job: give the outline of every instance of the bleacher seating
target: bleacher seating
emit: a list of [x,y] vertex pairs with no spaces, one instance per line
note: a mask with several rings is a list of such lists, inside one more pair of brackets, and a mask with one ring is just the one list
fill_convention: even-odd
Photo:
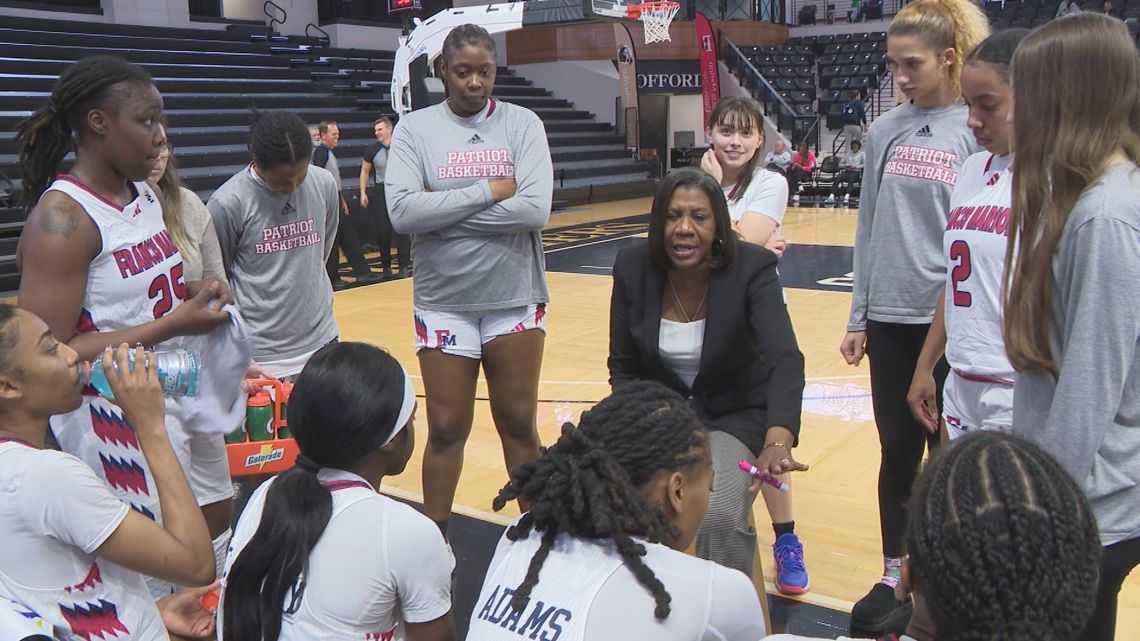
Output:
[[[339,123],[342,138],[337,153],[346,187],[355,186],[364,150],[373,142],[372,120],[391,111],[389,94],[394,52],[328,48],[315,38],[283,37],[245,31],[212,31],[0,17],[0,199],[0,281],[0,293],[15,290],[14,252],[24,214],[14,207],[20,182],[15,124],[46,101],[55,79],[70,62],[95,54],[115,54],[142,65],[154,78],[164,97],[169,138],[175,146],[183,182],[204,198],[249,161],[247,145],[251,110],[292,110],[311,123],[332,119]],[[494,96],[534,109],[546,126],[555,169],[556,201],[602,200],[652,193],[651,164],[633,160],[613,127],[506,68],[500,68]]]
[[742,51],[788,104],[802,114],[818,114],[828,117],[827,128],[839,128],[833,124],[844,102],[848,100],[853,90],[860,89],[866,92],[878,88],[886,71],[885,32],[856,33],[795,38],[780,46],[742,47]]

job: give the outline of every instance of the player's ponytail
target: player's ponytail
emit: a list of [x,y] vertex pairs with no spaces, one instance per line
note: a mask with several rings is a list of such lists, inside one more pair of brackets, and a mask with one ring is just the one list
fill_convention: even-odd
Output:
[[916,0],[904,6],[892,20],[888,29],[888,36],[908,36],[917,38],[926,45],[938,52],[952,48],[955,53],[954,60],[945,70],[945,82],[951,87],[951,94],[956,97],[961,94],[960,75],[966,56],[990,34],[988,19],[977,5],[969,0]]
[[84,59],[67,67],[55,83],[49,100],[17,125],[17,138],[21,143],[19,158],[22,174],[21,202],[28,208],[33,207],[56,174],[63,159],[85,135],[86,127],[85,118],[92,109],[108,109],[114,85],[125,82],[135,82],[149,85],[153,82],[149,75],[139,67],[114,56],[96,56]]
[[275,641],[279,638],[283,614],[295,612],[304,596],[304,582],[300,577],[308,568],[308,558],[331,518],[332,500],[330,492],[318,480],[315,468],[305,469],[294,467],[275,478],[266,495],[261,524],[254,536],[237,557],[228,574],[224,608],[224,638]]
[[578,428],[567,422],[556,445],[544,449],[539,459],[521,464],[512,469],[513,480],[503,488],[492,504],[497,511],[516,498],[531,503],[531,508],[506,534],[513,541],[527,538],[533,529],[542,533],[541,543],[511,601],[512,608],[521,613],[539,579],[540,571],[559,533],[592,539],[611,538],[627,567],[656,600],[655,617],[665,619],[670,613],[671,596],[643,559],[645,548],[632,537],[658,542],[680,534],[658,507],[648,504],[639,489],[662,470],[676,470],[711,464],[707,436],[694,412],[680,396],[657,382],[636,381],[622,386],[582,415]]
[[295,466],[274,479],[266,494],[258,530],[238,555],[226,577],[222,625],[224,638],[240,641],[278,641],[284,612],[295,612],[304,598],[309,559],[332,515],[331,489],[319,481],[318,473],[321,468],[349,470],[361,459],[387,443],[403,410],[407,377],[398,362],[380,348],[360,343],[333,343],[322,348],[311,358],[297,380],[289,403],[289,425],[301,453]]

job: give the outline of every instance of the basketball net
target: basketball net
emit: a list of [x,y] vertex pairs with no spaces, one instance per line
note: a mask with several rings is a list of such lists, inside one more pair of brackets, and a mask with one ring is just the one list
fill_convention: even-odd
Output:
[[673,19],[678,12],[680,7],[679,2],[665,1],[645,2],[640,4],[628,5],[628,18],[640,20],[643,24],[644,42],[648,44],[670,41],[669,28]]

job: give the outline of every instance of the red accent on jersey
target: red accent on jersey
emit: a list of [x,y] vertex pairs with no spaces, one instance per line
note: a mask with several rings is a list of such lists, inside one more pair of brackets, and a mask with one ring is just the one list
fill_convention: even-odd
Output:
[[497,105],[497,101],[492,97],[489,97],[489,107],[486,116],[487,119],[489,119],[495,111]]
[[69,174],[61,174],[56,176],[56,180],[61,180],[72,184],[82,189],[108,206],[121,212],[123,212],[125,205],[121,205],[114,202],[104,196],[85,183],[74,176]]
[[166,230],[162,230],[144,241],[133,245],[129,248],[120,249],[113,252],[114,259],[118,267],[121,277],[125,279],[131,276],[140,274],[160,264],[178,251],[176,246]]
[[92,429],[102,442],[123,446],[137,451],[141,450],[137,437],[133,430],[123,417],[117,414],[112,410],[105,410],[92,405],[90,410]]
[[343,480],[322,483],[322,485],[331,492],[354,488],[362,488],[371,490],[373,489],[370,485],[363,481]]
[[100,331],[94,322],[90,311],[85,308],[82,310],[76,326],[76,333],[95,333]]
[[1015,385],[1014,381],[992,376],[967,373],[954,368],[954,373],[961,378],[968,381],[981,383],[994,384],[1011,388]]
[[60,605],[61,613],[71,628],[73,633],[85,641],[90,641],[94,638],[102,640],[117,638],[121,631],[125,636],[131,633],[118,618],[116,605],[100,598],[98,605],[88,603],[70,608]]
[[0,443],[5,443],[10,442],[15,443],[31,448],[36,449],[31,444],[21,439],[6,437],[0,439]]
[[96,562],[92,564],[88,573],[82,582],[64,589],[67,593],[75,592],[81,592],[102,584],[101,572]]
[[149,488],[145,473],[141,466],[136,462],[111,456],[106,456],[101,453],[99,455],[107,482],[111,487],[149,496]]

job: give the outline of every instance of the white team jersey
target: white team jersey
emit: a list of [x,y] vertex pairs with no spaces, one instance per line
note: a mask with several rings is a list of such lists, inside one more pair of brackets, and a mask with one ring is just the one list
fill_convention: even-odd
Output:
[[947,266],[945,286],[945,322],[947,334],[946,357],[951,367],[962,374],[1012,383],[1015,374],[1006,354],[1003,338],[1001,295],[1005,255],[1009,234],[1013,155],[997,157],[987,151],[972,155],[965,161],[954,189],[943,244],[944,259]]
[[47,190],[63,192],[79,204],[98,228],[101,238],[101,251],[89,264],[82,314],[76,328],[79,333],[122,330],[165,316],[186,298],[181,255],[165,227],[160,202],[146,182],[132,183],[138,196],[122,208],[109,201],[72,176],[60,175]]
[[[380,494],[359,476],[341,470],[321,469],[318,478],[333,496],[331,519],[309,556],[308,573],[303,577],[304,589],[299,601],[287,595],[279,641],[390,641],[400,638],[400,623],[427,623],[450,612],[453,559],[437,526],[411,507]],[[260,527],[266,496],[275,478],[255,490],[233,533],[222,579],[222,600],[224,605],[227,580],[235,561]],[[221,624],[224,614],[220,609],[218,636],[222,638]]]
[[[132,183],[137,197],[122,208],[109,201],[73,176],[59,175],[48,189],[65,193],[81,206],[98,229],[101,240],[101,251],[89,264],[82,311],[76,327],[77,333],[106,332],[131,328],[167,315],[185,300],[185,286],[181,255],[165,227],[158,198],[146,182]],[[50,424],[62,449],[77,456],[93,469],[122,501],[149,518],[161,522],[158,496],[150,473],[134,433],[117,407],[88,389],[80,407],[72,412],[51,418]],[[168,400],[167,425],[175,452],[188,451],[188,437],[177,419],[172,416],[175,403]],[[151,582],[156,597],[170,593],[174,587],[163,582]],[[179,456],[185,470],[189,465],[189,456]]]
[[579,641],[599,639],[652,639],[656,641],[754,641],[765,634],[759,601],[751,581],[740,572],[656,544],[641,542],[646,548],[645,562],[672,597],[672,612],[663,622],[654,617],[655,601],[650,591],[636,580],[610,540],[595,541],[559,534],[543,565],[525,608],[520,613],[511,606],[511,597],[526,575],[531,561],[540,544],[542,534],[532,531],[526,540],[512,541],[502,536],[470,619],[467,641],[517,641],[530,638],[552,641]]
[[88,641],[95,639],[123,641],[165,641],[169,638],[141,575],[96,557],[94,553],[113,534],[127,516],[128,510],[82,462],[67,453],[37,449],[18,441],[0,441],[0,531],[4,532],[4,542],[0,549],[0,594],[21,606],[17,611],[26,617],[36,616],[54,628],[54,637],[63,641]]

